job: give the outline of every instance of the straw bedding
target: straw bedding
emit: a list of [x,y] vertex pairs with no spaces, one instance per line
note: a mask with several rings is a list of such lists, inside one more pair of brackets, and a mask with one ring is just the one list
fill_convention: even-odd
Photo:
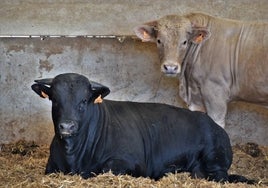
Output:
[[268,187],[268,146],[258,146],[257,144],[251,143],[233,146],[234,156],[233,164],[228,173],[244,175],[249,178],[258,180],[259,184],[255,185],[237,184],[232,184],[228,183],[222,184],[199,179],[191,179],[188,173],[169,174],[158,181],[147,178],[136,178],[126,175],[115,176],[111,172],[99,175],[95,177],[86,180],[77,175],[73,176],[68,175],[64,175],[60,173],[48,175],[44,175],[45,167],[49,153],[49,145],[38,145],[33,142],[19,141],[15,143],[2,145],[0,147],[0,187],[32,187],[36,188],[41,187],[59,187],[63,188],[76,187],[138,187],[152,188],[161,187],[176,187],[195,188],[199,187],[205,188],[209,187],[222,188]]

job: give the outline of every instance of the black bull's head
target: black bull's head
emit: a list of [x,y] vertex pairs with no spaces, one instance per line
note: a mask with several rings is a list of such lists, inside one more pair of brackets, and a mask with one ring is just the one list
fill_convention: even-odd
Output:
[[36,83],[32,85],[32,89],[42,98],[49,98],[52,102],[52,117],[54,125],[55,134],[61,138],[68,137],[76,135],[79,131],[83,123],[89,116],[89,106],[94,104],[99,97],[103,98],[108,95],[110,91],[109,88],[102,85],[98,83],[90,81],[85,77],[81,75],[73,73],[67,73],[65,74],[61,74],[51,79],[47,79],[35,80]]

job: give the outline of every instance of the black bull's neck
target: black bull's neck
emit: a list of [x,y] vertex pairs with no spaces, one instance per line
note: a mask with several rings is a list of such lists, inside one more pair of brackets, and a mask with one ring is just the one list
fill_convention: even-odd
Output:
[[80,121],[79,129],[77,134],[73,136],[60,138],[62,137],[55,135],[56,140],[57,138],[58,140],[64,153],[63,156],[64,157],[68,160],[66,162],[71,164],[74,159],[77,164],[85,156],[89,156],[95,149],[98,140],[97,135],[102,135],[100,134],[96,134],[102,129],[105,119],[100,117],[106,117],[102,115],[104,112],[103,108],[100,106],[104,104],[95,104],[91,103],[88,107],[88,114],[85,119],[82,120],[84,121]]

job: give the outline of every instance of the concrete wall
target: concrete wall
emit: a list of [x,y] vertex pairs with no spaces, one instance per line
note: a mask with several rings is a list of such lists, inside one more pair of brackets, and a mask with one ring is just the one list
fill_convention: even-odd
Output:
[[138,24],[150,20],[159,18],[167,14],[178,14],[193,11],[202,11],[216,16],[244,20],[268,20],[268,13],[267,15],[268,5],[267,0],[89,0],[10,0],[1,0],[0,13],[0,34],[5,35],[133,35],[132,28]]
[[[0,143],[9,143],[20,139],[33,140],[39,143],[49,143],[53,135],[53,127],[50,114],[51,104],[47,99],[42,99],[33,92],[30,87],[34,79],[53,77],[58,74],[66,72],[76,72],[86,75],[92,80],[97,81],[110,87],[111,93],[107,99],[155,102],[160,102],[180,106],[184,105],[178,95],[178,87],[179,81],[174,78],[164,77],[160,72],[158,57],[155,45],[147,43],[143,43],[128,36],[124,41],[119,38],[94,38],[82,37],[68,38],[64,37],[56,38],[29,38],[5,37],[0,39]],[[178,1],[173,0],[164,1],[160,0],[136,1],[78,1],[65,0],[67,1],[17,0],[3,0],[0,7],[0,36],[35,35],[116,35],[120,36],[133,35],[132,28],[136,25],[149,20],[155,19],[170,13],[180,13],[190,11],[202,11],[224,17],[248,20],[268,20],[268,2],[264,0],[242,0],[234,1],[230,0],[200,1],[196,0]],[[233,143],[254,142],[264,145],[268,145],[268,109],[254,105],[243,103],[234,103],[229,106],[226,129],[230,136]]]

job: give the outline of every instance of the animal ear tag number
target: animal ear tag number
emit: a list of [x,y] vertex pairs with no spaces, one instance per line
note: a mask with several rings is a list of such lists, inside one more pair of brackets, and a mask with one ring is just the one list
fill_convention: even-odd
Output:
[[45,93],[42,91],[41,92],[41,96],[44,98],[49,98],[49,96]]
[[100,95],[94,100],[94,104],[98,104],[103,102],[103,98],[102,100],[101,95]]

